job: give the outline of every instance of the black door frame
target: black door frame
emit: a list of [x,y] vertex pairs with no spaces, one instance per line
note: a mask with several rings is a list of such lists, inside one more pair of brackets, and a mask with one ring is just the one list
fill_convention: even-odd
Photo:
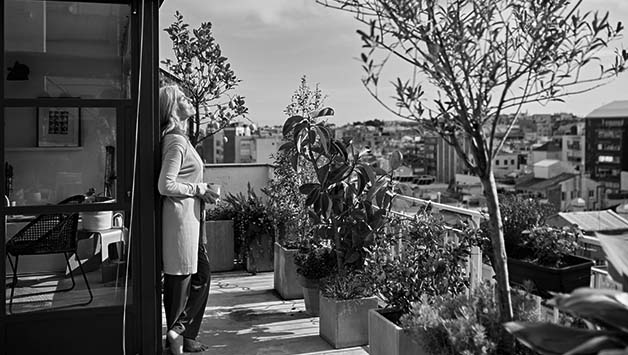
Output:
[[[133,297],[131,305],[126,309],[126,349],[128,354],[154,354],[161,350],[161,308],[159,250],[160,242],[158,238],[161,226],[156,224],[159,211],[156,184],[160,156],[158,118],[158,67],[159,63],[158,42],[158,18],[159,0],[82,0],[83,2],[125,4],[131,5],[132,50],[132,91],[130,100],[64,100],[64,104],[82,107],[113,107],[117,109],[118,139],[118,157],[118,203],[107,206],[97,205],[66,208],[80,210],[103,210],[124,209],[129,210],[133,205],[133,219],[131,248]],[[101,319],[104,329],[111,325],[122,334],[123,306],[65,310],[53,312],[40,312],[10,315],[6,314],[5,286],[4,282],[0,288],[0,350],[0,354],[18,354],[8,348],[7,337],[11,327],[33,327],[31,333],[23,334],[24,339],[40,343],[43,353],[50,353],[50,348],[41,342],[42,335],[34,328],[39,323],[58,321],[59,329],[70,319],[74,321]],[[4,123],[4,111],[6,107],[58,105],[57,99],[4,99],[4,76],[0,81],[0,123]],[[43,207],[39,206],[7,207],[1,205],[0,216],[4,227],[0,229],[0,241],[5,239],[4,223],[6,215],[22,213],[40,213],[44,211],[54,211],[58,206]],[[85,334],[71,334],[80,343],[76,351],[100,354],[100,349],[94,348],[89,336],[94,336],[93,329],[85,329]],[[5,69],[4,46],[4,5],[0,5],[0,67]],[[132,196],[133,166],[135,153],[135,120],[138,114],[137,158],[135,179],[143,183],[136,184]],[[67,337],[59,338],[55,348],[65,353],[72,353],[74,349],[68,348]],[[0,163],[4,161],[4,125],[0,124]],[[0,164],[0,195],[4,195],[4,164]],[[5,258],[5,244],[0,242],[0,257]],[[0,264],[0,274],[6,274],[4,259]],[[118,345],[120,354],[123,348]]]

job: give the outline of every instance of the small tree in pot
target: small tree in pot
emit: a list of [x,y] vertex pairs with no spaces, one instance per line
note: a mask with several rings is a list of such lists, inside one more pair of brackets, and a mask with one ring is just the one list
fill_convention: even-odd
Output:
[[[293,168],[297,166],[302,159],[315,171],[316,181],[300,185],[300,192],[306,196],[306,206],[311,207],[309,212],[314,224],[313,233],[316,238],[330,241],[336,257],[337,277],[341,280],[362,269],[365,256],[365,247],[372,243],[374,234],[384,226],[386,213],[390,210],[393,198],[393,171],[401,165],[402,157],[399,152],[394,152],[389,160],[390,171],[373,168],[367,157],[368,150],[357,152],[349,140],[337,140],[327,123],[317,119],[334,114],[331,108],[324,108],[306,117],[298,115],[287,118],[282,131],[288,141],[279,150],[295,153]],[[358,306],[353,307],[362,325],[351,334],[342,334],[341,329],[347,329],[337,322],[337,314],[321,313],[321,336],[337,347],[351,346],[364,344],[367,340],[366,309],[376,307],[376,300],[373,298]],[[333,287],[322,289],[321,302],[328,302],[329,306],[325,307],[321,304],[321,311],[334,310],[341,312],[344,306],[329,300],[325,295],[332,295]],[[336,280],[332,279],[325,282],[331,285],[338,284]]]

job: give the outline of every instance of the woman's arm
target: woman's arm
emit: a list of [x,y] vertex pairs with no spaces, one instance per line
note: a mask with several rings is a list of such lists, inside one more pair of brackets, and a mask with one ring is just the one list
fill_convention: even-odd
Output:
[[177,180],[184,158],[186,150],[185,146],[186,142],[182,138],[175,137],[172,141],[164,143],[161,169],[158,182],[158,189],[161,195],[167,196],[186,197],[203,196],[207,190],[207,185],[203,183],[194,184],[196,183],[178,182]]

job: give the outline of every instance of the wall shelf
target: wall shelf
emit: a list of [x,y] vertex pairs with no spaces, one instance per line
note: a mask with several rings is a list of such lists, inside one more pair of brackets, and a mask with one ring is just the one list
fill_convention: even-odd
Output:
[[5,150],[7,152],[50,152],[71,151],[79,151],[83,149],[83,147],[6,147]]

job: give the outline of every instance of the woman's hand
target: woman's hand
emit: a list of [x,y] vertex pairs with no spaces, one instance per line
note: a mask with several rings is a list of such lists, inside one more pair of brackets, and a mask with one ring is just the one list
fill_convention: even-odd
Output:
[[220,197],[220,195],[209,188],[208,188],[203,195],[200,196],[203,201],[207,204],[212,204],[217,202]]

